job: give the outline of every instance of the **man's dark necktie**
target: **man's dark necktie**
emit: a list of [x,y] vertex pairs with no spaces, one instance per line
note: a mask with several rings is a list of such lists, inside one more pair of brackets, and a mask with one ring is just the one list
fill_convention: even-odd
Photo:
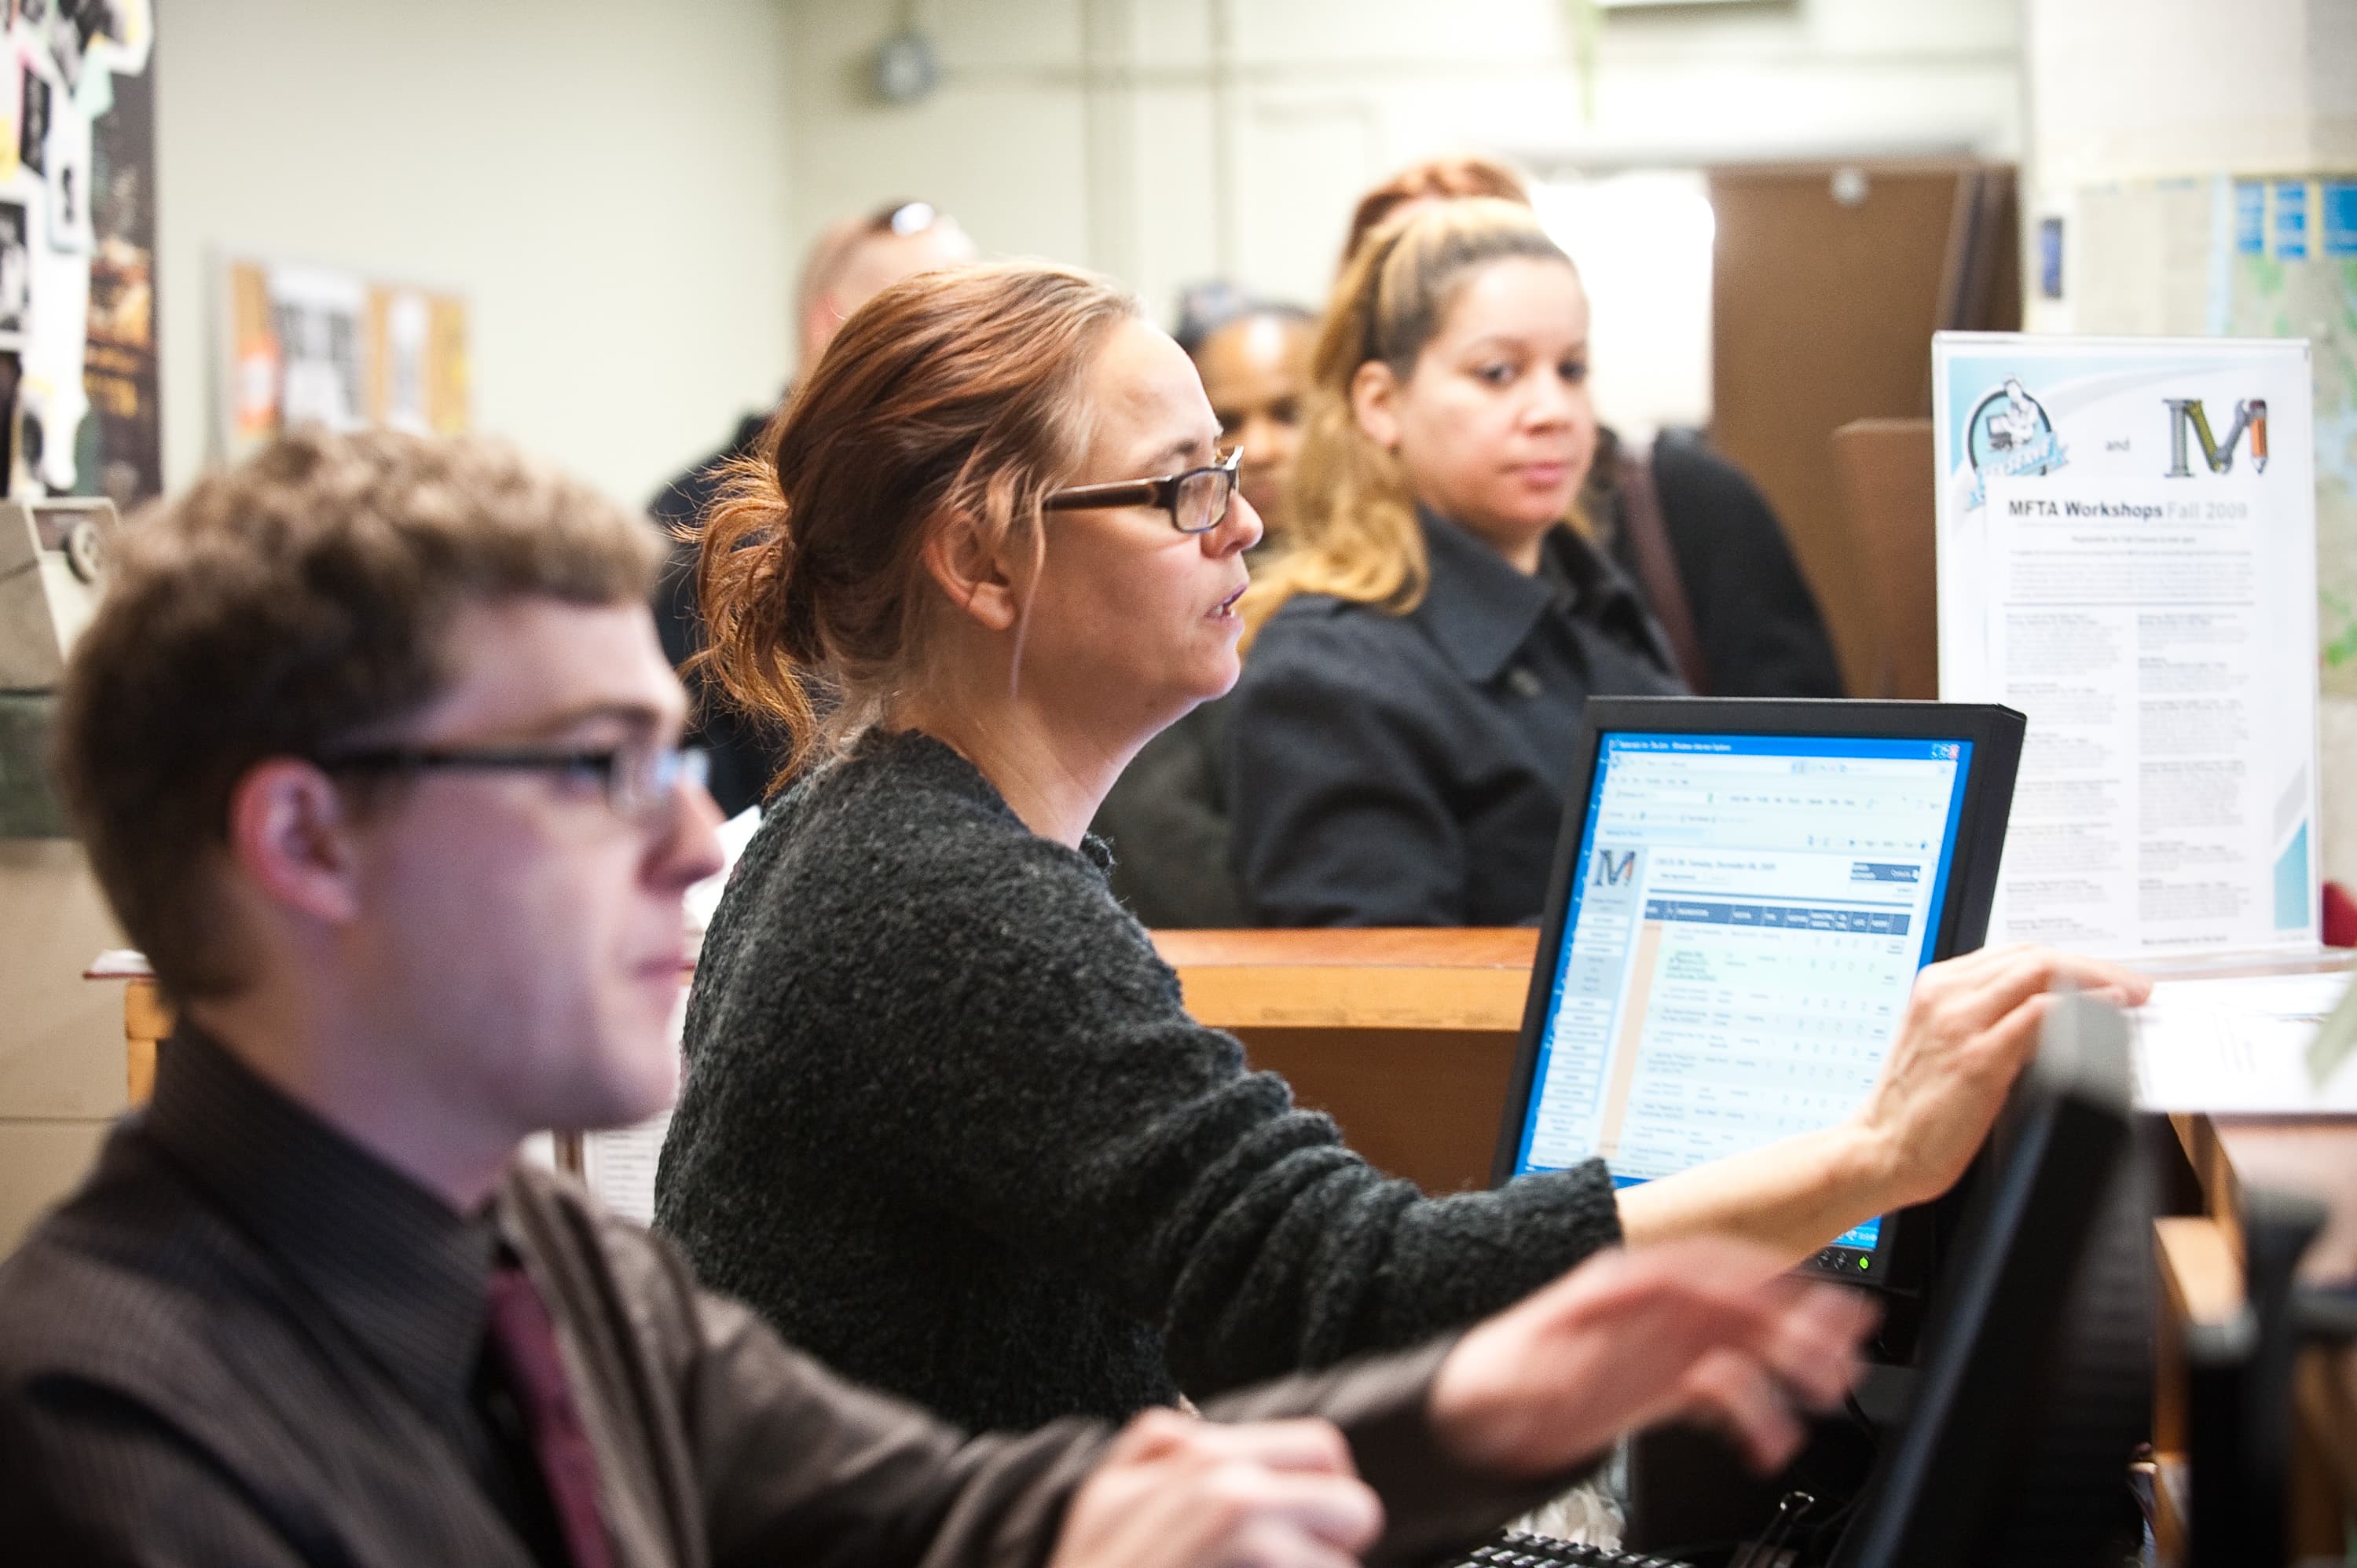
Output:
[[597,1457],[567,1382],[552,1318],[542,1297],[520,1265],[510,1262],[494,1270],[489,1290],[489,1334],[530,1430],[533,1446],[574,1568],[611,1568],[612,1557],[599,1505]]

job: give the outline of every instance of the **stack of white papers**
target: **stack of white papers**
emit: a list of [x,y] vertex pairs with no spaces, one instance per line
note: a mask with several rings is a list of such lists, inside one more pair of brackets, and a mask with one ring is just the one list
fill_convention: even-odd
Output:
[[653,1223],[657,1168],[671,1117],[668,1111],[636,1127],[591,1133],[583,1139],[583,1183],[609,1209],[644,1226]]
[[2164,981],[2156,984],[2148,1003],[2132,1014],[2139,1107],[2153,1111],[2255,1114],[2357,1112],[2357,1056],[2312,1053],[2323,1025],[2351,989],[2349,971],[2277,976]]
[[[669,1107],[637,1126],[587,1133],[582,1140],[583,1184],[608,1208],[643,1225],[652,1224],[657,1171],[672,1113]],[[683,1037],[687,998],[683,990],[669,1024],[669,1038],[676,1049]]]

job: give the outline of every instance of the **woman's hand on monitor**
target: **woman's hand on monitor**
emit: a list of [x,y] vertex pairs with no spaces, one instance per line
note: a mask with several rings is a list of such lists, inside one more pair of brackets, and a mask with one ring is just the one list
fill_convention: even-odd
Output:
[[1440,1437],[1462,1461],[1494,1473],[1534,1477],[1559,1473],[1599,1454],[1622,1434],[1670,1419],[1696,1420],[1726,1431],[1762,1470],[1775,1468],[1796,1450],[1804,1434],[1798,1412],[1831,1408],[1853,1387],[1859,1372],[1858,1347],[1878,1318],[1875,1306],[1853,1291],[1781,1274],[1784,1260],[1771,1250],[1717,1238],[1695,1238],[1645,1249],[1599,1253],[1551,1285],[1469,1331],[1443,1363],[1431,1393],[1431,1415]]
[[2127,1007],[2141,1004],[2149,993],[2150,979],[2110,963],[2028,945],[1983,950],[1929,966],[1917,978],[1898,1038],[1867,1101],[1852,1120],[1885,1172],[1886,1199],[1878,1211],[1931,1200],[1950,1189],[1976,1153],[2017,1076],[2034,1053],[2051,993],[2075,989]]
[[1625,1240],[1632,1250],[1696,1236],[1730,1235],[1764,1247],[1787,1264],[1799,1262],[1855,1225],[1942,1195],[1952,1187],[1977,1151],[2018,1073],[2034,1052],[2050,990],[2070,987],[2126,1005],[2141,1004],[2150,991],[2149,980],[2108,963],[2029,946],[1987,950],[1929,966],[1918,977],[1898,1036],[1864,1104],[1842,1122],[1621,1189],[1616,1197]]

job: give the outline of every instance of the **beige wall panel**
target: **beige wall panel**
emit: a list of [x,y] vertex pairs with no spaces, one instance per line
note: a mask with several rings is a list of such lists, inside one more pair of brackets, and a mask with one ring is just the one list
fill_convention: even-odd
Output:
[[[1712,5],[1613,13],[1585,45],[1558,0],[1486,0],[1444,10],[1419,0],[950,0],[917,13],[942,60],[942,86],[920,104],[880,104],[866,85],[874,48],[896,23],[863,0],[801,0],[790,9],[795,250],[824,221],[898,194],[926,194],[957,212],[986,249],[1078,261],[1114,272],[1166,313],[1171,286],[1195,278],[1204,233],[1247,289],[1314,301],[1325,293],[1344,215],[1359,189],[1405,161],[1446,151],[1500,152],[1543,169],[1941,152],[2007,158],[2020,150],[2017,7],[1981,0],[1795,0],[1785,5]],[[1207,179],[1174,178],[1198,159]]]
[[156,87],[164,442],[168,483],[184,485],[204,462],[214,428],[210,354],[212,258],[220,252],[307,260],[455,290],[468,303],[474,423],[562,461],[630,504],[719,441],[741,412],[774,398],[787,368],[786,13],[779,0],[409,0],[404,4],[320,4],[314,0],[204,0],[163,8]]
[[1134,0],[1136,57],[1142,66],[1151,70],[1201,70],[1214,58],[1215,30],[1225,17],[1232,30],[1237,7],[1232,0]]
[[2018,5],[1981,0],[1918,0],[1907,5],[1891,5],[1889,0],[1817,0],[1800,8],[1801,23],[1811,44],[1830,53],[1867,56],[1936,52],[1947,55],[1978,52],[2011,59],[2018,47],[2021,29]]
[[1273,97],[1250,103],[1237,137],[1235,197],[1241,214],[1235,252],[1238,275],[1264,292],[1317,309],[1329,290],[1356,194],[1388,172],[1390,147],[1378,106],[1364,99],[1280,100]]
[[2319,714],[2321,773],[2319,845],[2324,876],[2357,887],[2357,791],[2344,781],[2357,778],[2357,700],[2324,694],[2319,701]]
[[1077,63],[1084,51],[1086,0],[937,0],[914,7],[878,5],[870,0],[787,0],[777,8],[790,13],[798,105],[810,80],[802,73],[806,63],[822,60],[845,89],[865,93],[865,65],[875,48],[900,28],[903,16],[911,14],[943,58],[963,72],[1035,67],[1044,62]]
[[1138,253],[1127,281],[1142,294],[1153,318],[1168,326],[1171,304],[1179,287],[1232,273],[1235,257],[1221,255],[1222,227],[1237,221],[1236,190],[1218,190],[1214,151],[1214,111],[1211,92],[1198,87],[1142,90],[1128,98],[1128,112],[1133,117],[1133,145],[1129,166],[1132,211]]
[[14,1250],[27,1228],[77,1184],[92,1162],[110,1124],[97,1121],[20,1122],[0,1119],[0,1257]]
[[0,1117],[105,1117],[118,1111],[124,1102],[121,986],[82,981],[80,973],[100,950],[123,942],[75,843],[65,840],[0,840]]
[[1379,65],[1426,70],[1455,63],[1490,63],[1503,59],[1564,59],[1569,42],[1564,18],[1570,8],[1555,0],[1483,0],[1445,8],[1395,0],[1232,0],[1238,58],[1251,64],[1297,67],[1309,60],[1343,66]]
[[992,42],[986,64],[971,64],[947,27],[963,7],[942,7],[942,30],[935,39],[951,77],[922,103],[880,103],[867,86],[867,63],[881,36],[870,8],[823,3],[793,6],[787,51],[792,70],[792,255],[796,266],[823,225],[889,201],[920,196],[954,213],[985,252],[1089,261],[1089,213],[1081,196],[1089,180],[1089,110],[1081,85],[1078,34],[1039,25],[1045,13],[1078,15],[1074,5],[1006,6],[1008,36],[1049,40],[1028,69],[1006,69],[1002,59],[1009,42]]
[[[2107,181],[2224,171],[2295,172],[2317,167],[2317,67],[2333,57],[2315,55],[2316,44],[2351,34],[2349,0],[2253,0],[2229,12],[2209,0],[2029,0],[2024,46],[2026,89],[2038,143],[2031,167],[2039,188],[2056,196]],[[2345,52],[2322,75],[2344,83],[2357,74]],[[2339,113],[2357,115],[2357,88],[2344,88]]]
[[[1606,73],[1637,59],[1728,59],[1779,65],[1821,54],[1857,60],[1894,59],[1913,67],[1973,54],[2008,59],[2019,38],[2016,6],[1982,0],[1803,0],[1796,5],[1674,6],[1621,12],[1605,18],[1595,38],[1598,58]],[[1233,0],[1238,57],[1248,65],[1283,68],[1308,60],[1426,70],[1521,61],[1567,67],[1577,41],[1564,22],[1569,8],[1555,0],[1486,0],[1440,12],[1410,0]]]

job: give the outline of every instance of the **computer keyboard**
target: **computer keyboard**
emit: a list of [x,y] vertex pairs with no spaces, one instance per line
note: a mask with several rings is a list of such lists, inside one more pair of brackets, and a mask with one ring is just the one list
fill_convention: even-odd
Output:
[[1678,1559],[1624,1552],[1619,1550],[1512,1530],[1501,1530],[1495,1538],[1474,1548],[1448,1568],[1691,1568]]

